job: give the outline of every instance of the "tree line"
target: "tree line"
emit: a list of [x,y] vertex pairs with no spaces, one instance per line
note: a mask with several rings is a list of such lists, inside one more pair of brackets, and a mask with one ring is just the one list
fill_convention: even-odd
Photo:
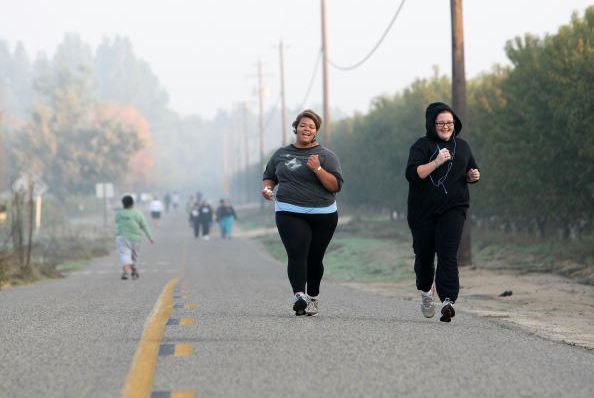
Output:
[[[52,59],[41,53],[32,63],[20,43],[12,51],[0,40],[0,135],[3,159],[4,185],[22,169],[34,169],[48,182],[54,194],[91,193],[95,182],[102,180],[118,182],[127,187],[170,186],[221,192],[224,178],[246,164],[241,134],[248,134],[250,168],[237,173],[227,182],[235,199],[256,200],[261,173],[258,157],[257,118],[251,111],[244,113],[239,106],[229,112],[221,112],[211,121],[197,115],[182,117],[169,109],[167,93],[147,63],[136,57],[128,38],[105,39],[94,52],[76,33],[66,34]],[[594,165],[593,118],[594,52],[593,45],[594,7],[589,7],[582,16],[577,14],[555,34],[542,37],[527,35],[508,41],[506,50],[511,66],[494,66],[491,71],[468,81],[468,116],[461,135],[470,142],[482,173],[482,182],[471,189],[474,216],[482,223],[503,225],[507,228],[530,228],[543,235],[550,225],[561,225],[570,235],[591,227],[594,198]],[[428,103],[438,101],[451,102],[451,81],[436,69],[433,76],[415,81],[396,95],[375,98],[367,114],[358,114],[335,123],[333,148],[340,156],[347,180],[340,200],[348,205],[390,209],[405,213],[408,187],[403,175],[409,147],[424,131],[424,110]],[[272,117],[264,139],[266,148],[279,147],[278,117]],[[224,149],[224,136],[235,142],[231,149]],[[223,164],[224,151],[229,163]]]
[[[582,16],[574,14],[569,24],[561,27],[557,33],[540,38],[530,34],[507,41],[505,51],[512,65],[506,66],[495,65],[491,71],[467,81],[468,120],[463,121],[462,137],[470,143],[481,170],[481,182],[471,188],[473,218],[478,224],[510,230],[523,230],[543,237],[552,229],[559,229],[564,237],[576,237],[593,228],[594,202],[594,74],[594,7],[588,7]],[[415,80],[408,87],[392,96],[376,97],[366,114],[357,114],[334,123],[332,149],[339,155],[346,181],[339,200],[346,207],[375,210],[384,209],[402,216],[406,215],[408,187],[404,174],[410,147],[425,131],[424,111],[429,103],[439,101],[451,103],[451,80],[435,68],[433,77]],[[246,179],[252,186],[259,186],[261,175],[260,167],[254,167],[235,176],[233,184],[237,197],[242,197]]]
[[[481,183],[471,188],[473,215],[482,223],[534,231],[543,236],[551,225],[562,228],[565,236],[576,236],[592,225],[594,205],[594,80],[594,7],[588,7],[583,16],[574,14],[570,23],[560,28],[558,33],[540,38],[530,34],[508,41],[505,49],[511,65],[494,67],[491,71],[469,81],[467,85],[468,113],[461,136],[469,141],[481,170]],[[403,175],[410,145],[425,132],[424,110],[429,103],[437,101],[451,102],[451,80],[437,71],[432,78],[417,80],[404,90],[391,97],[380,97],[375,99],[368,113],[343,120],[334,126],[334,150],[339,154],[347,181],[340,199],[350,205],[389,208],[403,214],[406,210],[408,185]]]
[[[240,115],[220,112],[214,120],[204,120],[197,114],[183,117],[170,109],[168,94],[149,65],[135,54],[129,39],[121,37],[107,38],[94,50],[76,33],[66,33],[52,58],[40,52],[32,62],[22,44],[18,42],[13,50],[0,39],[0,189],[5,189],[23,171],[33,171],[47,181],[52,195],[63,196],[70,194],[93,194],[95,182],[113,181],[120,190],[147,191],[161,189],[221,191],[223,150],[223,133],[237,128]],[[248,111],[248,128],[255,132],[256,116]],[[257,146],[254,142],[252,148],[255,153]]]
[[[115,89],[124,85],[126,75],[117,71],[123,44],[120,39],[103,41],[95,57],[90,48],[75,34],[67,34],[51,60],[41,53],[32,64],[22,46],[18,44],[12,55],[4,42],[0,42],[0,63],[4,65],[0,70],[3,78],[0,90],[2,146],[4,150],[4,187],[22,171],[33,172],[41,176],[51,188],[53,194],[63,196],[69,193],[92,193],[97,182],[122,180],[129,170],[151,166],[150,154],[142,150],[149,147],[152,140],[148,122],[141,112],[146,112],[141,103],[126,97]],[[144,92],[136,95],[144,101],[157,100],[162,93],[157,92],[150,95]],[[142,173],[134,176],[139,179],[144,178]],[[145,79],[150,78],[150,74],[146,74]],[[132,89],[125,92],[136,93]],[[139,75],[132,72],[127,75]]]

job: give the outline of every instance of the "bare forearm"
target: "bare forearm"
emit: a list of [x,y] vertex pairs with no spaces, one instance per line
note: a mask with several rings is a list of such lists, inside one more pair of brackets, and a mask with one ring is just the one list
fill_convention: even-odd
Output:
[[334,193],[338,192],[340,189],[337,178],[332,174],[323,169],[318,170],[320,171],[314,172],[319,180],[327,191]]
[[417,167],[417,173],[420,178],[423,179],[427,178],[430,174],[438,168],[437,162],[434,160],[430,162]]

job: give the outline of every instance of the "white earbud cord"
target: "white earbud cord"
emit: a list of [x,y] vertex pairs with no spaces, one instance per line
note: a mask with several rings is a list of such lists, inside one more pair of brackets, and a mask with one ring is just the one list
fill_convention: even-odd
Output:
[[[431,175],[429,176],[432,183],[436,188],[442,187],[447,196],[448,192],[445,186],[445,182],[447,178],[452,167],[456,151],[456,143],[455,136],[453,133],[452,137],[453,141],[453,148],[452,155],[445,174],[437,180],[437,184],[434,180]],[[438,144],[436,150],[430,157],[430,161],[435,159],[440,150],[439,146]]]

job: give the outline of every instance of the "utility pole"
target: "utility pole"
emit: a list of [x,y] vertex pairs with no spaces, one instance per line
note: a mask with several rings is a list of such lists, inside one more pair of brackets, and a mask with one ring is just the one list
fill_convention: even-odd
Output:
[[230,166],[229,175],[230,175],[229,180],[230,185],[228,198],[229,198],[237,202],[237,198],[242,188],[238,186],[238,173],[240,172],[241,156],[241,150],[240,146],[241,140],[241,132],[239,126],[239,118],[238,109],[234,104],[232,112],[232,120],[231,127],[229,131],[229,146],[230,144],[229,161]]
[[[258,59],[258,87],[259,109],[259,168],[258,172],[260,173],[263,172],[264,166],[263,167],[264,147],[264,141],[263,143],[264,135],[264,121],[263,100],[263,96],[262,71],[261,61],[262,60]],[[260,206],[262,210],[264,207],[264,199],[262,196],[260,200]]]
[[451,0],[452,34],[452,88],[453,108],[465,123],[466,121],[466,91],[465,68],[464,43],[463,22],[462,0]]
[[284,72],[285,68],[284,61],[284,50],[283,41],[281,40],[279,44],[280,63],[280,67],[281,93],[281,113],[282,135],[282,145],[285,146],[288,144],[288,137],[287,114],[286,104],[285,85],[285,79]]
[[[467,123],[466,94],[466,86],[465,73],[463,19],[462,0],[450,0],[451,4],[452,49],[452,93],[453,109],[461,119],[463,123]],[[467,221],[464,226],[463,232],[458,254],[460,265],[472,265],[471,240],[471,232],[470,213],[468,210],[467,217]],[[468,138],[468,127],[465,134]]]
[[244,143],[244,150],[245,172],[246,177],[245,180],[245,193],[246,203],[250,202],[250,187],[251,179],[248,174],[249,168],[249,141],[247,123],[247,103],[243,103],[242,108],[242,124]]
[[328,59],[327,36],[326,9],[326,0],[321,0],[321,11],[322,49],[322,60],[323,82],[323,121],[325,126],[324,130],[325,139],[324,141],[327,146],[331,146],[331,140],[330,116],[328,94]]
[[[5,146],[3,140],[0,140],[0,168],[3,172],[0,172],[0,189],[5,189],[6,175],[5,169],[6,171],[8,168],[6,164],[6,158]],[[4,112],[0,110],[0,124],[2,124]]]
[[264,122],[263,99],[263,95],[262,70],[261,61],[262,60],[258,59],[258,90],[259,112],[259,159],[260,169],[263,165],[264,147],[264,143],[263,141],[264,137]]
[[229,150],[230,152],[229,143],[229,135],[228,130],[226,127],[223,131],[223,190],[225,197],[229,197],[229,185],[230,187],[229,180],[230,171],[229,162]]

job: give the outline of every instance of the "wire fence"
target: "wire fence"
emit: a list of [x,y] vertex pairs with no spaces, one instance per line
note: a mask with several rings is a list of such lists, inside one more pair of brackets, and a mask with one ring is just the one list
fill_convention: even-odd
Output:
[[59,277],[58,265],[68,262],[88,259],[108,253],[112,235],[112,224],[104,222],[100,200],[92,197],[81,198],[59,199],[50,196],[42,200],[40,196],[31,195],[32,190],[6,193],[0,197],[0,289],[4,284],[24,283],[33,281],[42,277]]

